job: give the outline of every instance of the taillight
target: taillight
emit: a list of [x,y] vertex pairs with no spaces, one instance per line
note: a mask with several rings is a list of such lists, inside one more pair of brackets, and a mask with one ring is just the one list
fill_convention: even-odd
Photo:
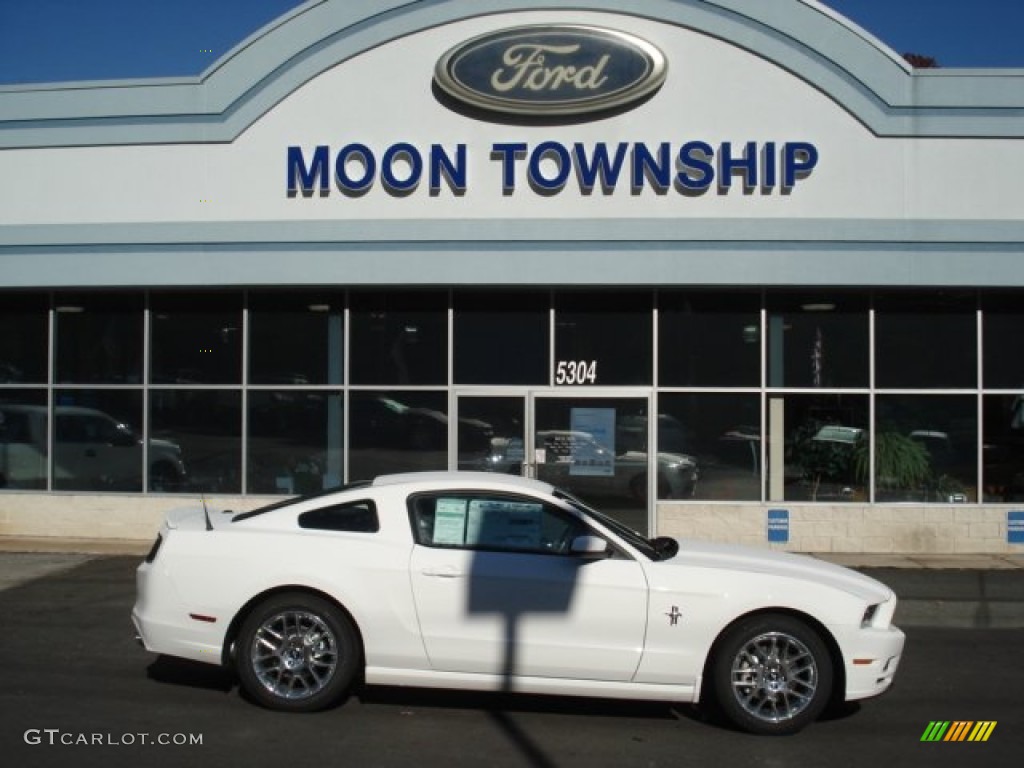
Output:
[[145,563],[153,563],[162,544],[162,535],[159,533],[145,559]]

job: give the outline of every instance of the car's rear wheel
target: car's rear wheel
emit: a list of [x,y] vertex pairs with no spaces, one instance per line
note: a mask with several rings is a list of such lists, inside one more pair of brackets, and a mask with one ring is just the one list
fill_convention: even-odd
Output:
[[833,676],[830,654],[820,636],[805,623],[791,616],[770,614],[757,616],[741,621],[727,632],[717,649],[711,671],[715,699],[723,713],[734,725],[749,732],[768,735],[792,734],[802,729],[821,714],[830,699]]
[[243,623],[238,638],[236,662],[240,681],[245,691],[258,702],[272,709],[299,712],[320,710],[337,703],[348,691],[356,675],[361,658],[358,637],[350,619],[335,605],[314,595],[290,593],[272,597],[257,606]]

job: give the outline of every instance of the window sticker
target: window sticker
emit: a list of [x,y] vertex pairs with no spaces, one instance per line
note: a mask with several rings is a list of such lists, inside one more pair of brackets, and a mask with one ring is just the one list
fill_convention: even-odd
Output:
[[474,500],[470,502],[466,533],[466,542],[471,545],[507,549],[528,549],[539,550],[541,546],[541,523],[543,508],[541,504],[536,503],[499,500]]
[[467,503],[465,499],[453,499],[439,498],[436,502],[432,544],[436,545],[449,546],[463,546],[466,542],[466,507]]

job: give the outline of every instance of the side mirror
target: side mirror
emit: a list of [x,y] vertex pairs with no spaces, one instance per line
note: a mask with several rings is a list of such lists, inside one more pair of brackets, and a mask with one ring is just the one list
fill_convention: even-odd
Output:
[[576,537],[572,540],[570,548],[570,553],[588,558],[599,558],[608,556],[610,552],[608,544],[604,539],[596,536],[588,535],[584,535]]

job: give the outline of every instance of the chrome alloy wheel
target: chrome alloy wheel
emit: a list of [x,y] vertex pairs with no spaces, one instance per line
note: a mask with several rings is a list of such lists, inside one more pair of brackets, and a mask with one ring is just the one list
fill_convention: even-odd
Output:
[[806,710],[813,700],[819,683],[819,670],[814,654],[800,639],[784,632],[768,632],[752,638],[741,647],[732,660],[731,671],[732,690],[738,704],[755,719],[769,723],[778,723],[792,719]]
[[299,610],[287,610],[275,614],[263,621],[254,634],[250,647],[250,661],[252,670],[260,684],[275,697],[292,700],[306,699],[323,690],[333,679],[339,663],[339,648],[336,636],[323,618],[311,612]]

